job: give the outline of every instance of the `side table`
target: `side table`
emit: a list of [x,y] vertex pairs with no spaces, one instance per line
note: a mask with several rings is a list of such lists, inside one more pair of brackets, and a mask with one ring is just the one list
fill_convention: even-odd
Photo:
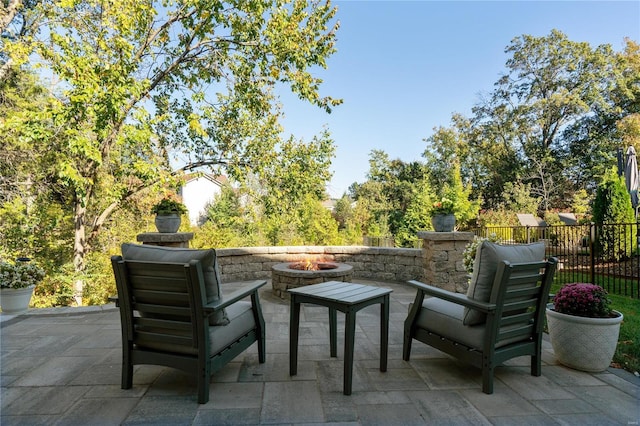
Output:
[[356,320],[356,312],[369,305],[380,303],[381,307],[380,366],[380,371],[385,372],[387,368],[388,345],[389,295],[392,291],[391,289],[346,282],[329,281],[328,282],[287,290],[290,294],[290,376],[297,375],[298,342],[299,336],[299,325],[301,304],[306,303],[329,307],[330,345],[330,357],[337,357],[337,311],[345,312],[344,376],[343,389],[344,395],[350,395],[352,391],[353,358]]

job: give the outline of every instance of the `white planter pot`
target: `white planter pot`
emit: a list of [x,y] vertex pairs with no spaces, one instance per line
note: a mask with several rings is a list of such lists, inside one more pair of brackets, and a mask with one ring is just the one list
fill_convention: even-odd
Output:
[[565,366],[575,369],[590,372],[597,372],[602,371],[609,367],[616,349],[620,327],[623,317],[622,313],[613,311],[617,316],[613,318],[588,318],[559,313],[553,310],[553,304],[548,304],[546,311],[547,321],[551,343],[558,361]]
[[5,288],[0,289],[0,306],[4,314],[19,314],[27,311],[35,286],[33,285],[28,287],[19,289]]
[[173,233],[177,232],[180,226],[181,222],[181,216],[178,214],[171,214],[167,215],[157,215],[155,218],[155,225],[159,233]]

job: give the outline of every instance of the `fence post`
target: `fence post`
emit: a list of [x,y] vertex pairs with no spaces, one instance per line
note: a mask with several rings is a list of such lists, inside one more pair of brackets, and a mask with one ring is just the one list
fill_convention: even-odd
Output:
[[591,284],[595,284],[595,244],[596,232],[595,223],[591,222],[589,226],[590,232],[589,231],[590,236],[589,240],[590,263]]

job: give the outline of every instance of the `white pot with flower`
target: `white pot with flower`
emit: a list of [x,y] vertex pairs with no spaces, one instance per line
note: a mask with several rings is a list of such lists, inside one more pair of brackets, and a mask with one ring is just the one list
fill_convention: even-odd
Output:
[[557,360],[562,364],[574,369],[591,372],[597,372],[602,371],[609,367],[616,349],[620,329],[620,325],[624,318],[622,313],[611,309],[607,292],[601,287],[593,284],[583,283],[570,283],[563,286],[555,295],[551,304],[547,305],[546,314],[550,338]]
[[450,232],[454,231],[455,226],[454,203],[447,198],[442,198],[441,200],[433,203],[431,209],[430,209],[432,226],[436,232]]
[[14,263],[10,263],[5,261],[0,261],[0,306],[4,314],[19,314],[27,311],[34,290],[36,286],[45,276],[44,270],[35,264],[29,262],[29,259],[22,258]]

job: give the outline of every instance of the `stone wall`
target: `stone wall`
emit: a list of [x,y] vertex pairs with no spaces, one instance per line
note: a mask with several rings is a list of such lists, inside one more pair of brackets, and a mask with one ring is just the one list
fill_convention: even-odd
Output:
[[463,258],[463,254],[466,247],[474,238],[474,234],[469,232],[418,232],[417,235],[423,242],[422,255],[424,268],[422,275],[426,283],[454,292],[465,293],[468,286],[468,273],[464,267]]
[[[418,232],[418,236],[422,241],[422,249],[357,246],[295,246],[228,248],[216,250],[223,282],[229,282],[271,278],[272,266],[278,263],[308,260],[315,261],[330,261],[349,264],[353,267],[353,278],[359,278],[386,281],[404,282],[410,280],[419,280],[452,291],[465,292],[468,284],[468,275],[463,263],[463,252],[469,242],[473,241],[473,233],[465,232]],[[172,234],[159,236],[154,234],[140,234],[137,239],[145,244],[169,245],[167,238],[186,237],[183,247],[188,247],[188,241],[193,235]]]
[[299,261],[308,259],[314,261],[322,260],[346,263],[353,267],[353,277],[358,278],[402,282],[414,279],[421,279],[423,271],[422,249],[390,248],[359,246],[283,246],[281,247],[256,247],[217,249],[216,251],[221,271],[221,277],[224,282],[271,278],[271,267],[278,263]]

